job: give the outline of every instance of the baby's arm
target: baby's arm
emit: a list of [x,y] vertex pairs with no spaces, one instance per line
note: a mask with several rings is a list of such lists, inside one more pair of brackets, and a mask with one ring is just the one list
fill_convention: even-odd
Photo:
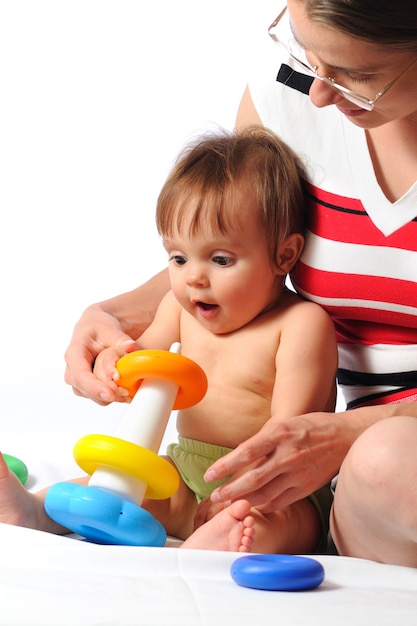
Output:
[[273,394],[271,412],[272,416],[276,418],[286,418],[316,411],[334,411],[336,395],[337,345],[333,323],[325,311],[317,305],[309,302],[302,302],[295,307],[282,332],[279,346],[276,357],[276,377]]
[[117,361],[126,354],[125,350],[117,345],[103,349],[97,356],[94,364],[93,373],[98,379],[106,383],[109,387],[113,389],[117,397],[117,401],[128,401],[130,397],[128,390],[117,385],[117,381],[119,378],[118,372],[116,366]]

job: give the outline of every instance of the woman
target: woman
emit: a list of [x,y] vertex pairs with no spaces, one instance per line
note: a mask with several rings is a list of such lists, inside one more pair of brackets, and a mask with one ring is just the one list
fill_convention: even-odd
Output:
[[[271,36],[278,45],[244,94],[236,126],[264,123],[282,137],[302,157],[310,179],[311,213],[306,248],[292,279],[298,292],[324,306],[333,318],[338,334],[340,367],[339,378],[350,410],[336,414],[317,413],[295,417],[284,424],[269,420],[260,432],[216,463],[207,471],[206,480],[218,479],[257,461],[257,466],[213,493],[212,500],[218,503],[242,497],[267,512],[306,496],[339,473],[330,527],[338,553],[391,563],[417,567],[417,461],[414,449],[417,442],[417,375],[415,371],[417,335],[417,253],[416,238],[417,192],[417,11],[414,0],[381,0],[376,11],[372,0],[290,0],[270,29]],[[164,273],[137,290],[89,308],[78,322],[68,351],[66,379],[75,392],[105,404],[119,398],[91,375],[91,364],[104,345],[126,342],[126,350],[135,349],[130,337],[138,335],[151,320],[156,303],[169,285]]]

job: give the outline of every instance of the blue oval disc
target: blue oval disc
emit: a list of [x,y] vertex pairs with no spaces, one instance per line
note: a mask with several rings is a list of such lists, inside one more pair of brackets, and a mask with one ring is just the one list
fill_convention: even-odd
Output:
[[291,555],[262,554],[258,555],[251,555],[239,558],[233,562],[230,572],[233,580],[239,585],[261,590],[294,591],[311,589],[320,585],[324,579],[324,568],[319,562],[311,558]]

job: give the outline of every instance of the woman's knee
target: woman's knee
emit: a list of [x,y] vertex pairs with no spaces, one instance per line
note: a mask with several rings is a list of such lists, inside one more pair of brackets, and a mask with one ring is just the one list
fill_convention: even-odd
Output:
[[369,428],[357,440],[351,448],[341,468],[331,516],[331,532],[338,550],[341,554],[387,562],[414,566],[417,561],[417,457],[415,453],[417,442],[417,419],[406,417],[397,417],[380,421]]
[[340,480],[349,477],[349,483],[362,492],[369,490],[390,491],[398,488],[398,482],[405,479],[404,473],[417,471],[417,457],[415,453],[417,440],[417,419],[405,416],[400,416],[379,421],[367,429],[352,446],[342,465],[340,472]]

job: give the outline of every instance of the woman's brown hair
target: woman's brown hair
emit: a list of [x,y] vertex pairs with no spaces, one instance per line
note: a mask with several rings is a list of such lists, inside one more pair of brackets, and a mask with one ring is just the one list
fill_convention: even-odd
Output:
[[381,46],[389,46],[394,49],[403,50],[417,51],[417,0],[299,0],[304,4],[308,17],[315,21],[319,21],[353,36]]

